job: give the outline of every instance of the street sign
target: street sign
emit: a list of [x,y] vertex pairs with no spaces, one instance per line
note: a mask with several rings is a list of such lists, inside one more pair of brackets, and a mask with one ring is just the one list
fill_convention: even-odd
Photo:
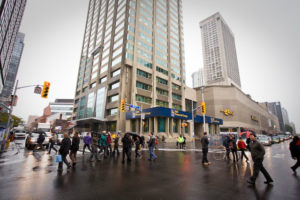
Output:
[[130,109],[129,105],[125,105],[125,111],[129,111]]
[[142,113],[141,116],[142,120],[146,119],[145,118],[145,113]]
[[36,86],[34,89],[34,93],[37,94],[41,94],[42,88],[40,86]]
[[130,108],[140,109],[140,107],[139,106],[131,105],[130,104]]

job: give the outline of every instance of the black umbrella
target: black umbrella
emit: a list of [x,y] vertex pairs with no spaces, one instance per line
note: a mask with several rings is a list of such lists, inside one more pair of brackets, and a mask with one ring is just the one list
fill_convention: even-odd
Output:
[[128,134],[132,136],[135,141],[138,136],[140,140],[141,138],[141,136],[135,132],[126,132],[126,134]]

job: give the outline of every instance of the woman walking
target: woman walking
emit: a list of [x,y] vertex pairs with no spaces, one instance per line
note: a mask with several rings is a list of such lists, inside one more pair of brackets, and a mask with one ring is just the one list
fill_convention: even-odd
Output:
[[68,133],[64,133],[64,139],[62,141],[61,146],[59,150],[60,155],[62,156],[62,160],[63,162],[60,162],[59,163],[58,170],[59,172],[63,171],[63,163],[64,162],[66,164],[68,169],[71,168],[70,164],[67,159],[68,158],[66,158],[69,153],[69,152],[71,145],[71,141],[69,137],[69,134]]
[[77,131],[75,131],[74,134],[72,141],[70,156],[70,157],[72,161],[72,166],[75,167],[77,161],[76,157],[78,149],[79,151],[79,146],[80,140],[79,135]]
[[246,159],[246,161],[247,163],[249,159],[248,158],[245,153],[246,147],[246,145],[242,138],[243,137],[240,137],[238,143],[239,150],[241,151],[241,162],[243,159],[243,155]]

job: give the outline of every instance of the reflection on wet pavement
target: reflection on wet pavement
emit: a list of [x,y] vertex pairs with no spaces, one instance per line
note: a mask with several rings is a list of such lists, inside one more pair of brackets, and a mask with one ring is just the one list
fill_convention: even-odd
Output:
[[46,151],[31,152],[23,149],[19,154],[0,158],[0,170],[1,178],[0,187],[1,199],[92,199],[96,198],[113,199],[286,199],[294,199],[300,195],[299,188],[300,184],[299,177],[293,174],[289,168],[295,162],[289,158],[288,142],[278,144],[266,148],[265,166],[275,181],[274,185],[267,186],[263,182],[263,176],[259,176],[255,187],[248,187],[246,181],[252,173],[252,162],[247,163],[246,160],[235,162],[224,160],[214,160],[212,149],[208,155],[211,165],[205,166],[201,165],[202,157],[201,151],[177,151],[159,150],[154,153],[158,155],[158,159],[152,162],[147,161],[149,155],[146,150],[142,152],[144,158],[135,160],[132,152],[132,163],[121,164],[121,156],[94,162],[89,162],[89,153],[83,155],[79,152],[77,167],[67,172],[65,165],[63,173],[57,173],[57,165],[54,154],[48,155]]

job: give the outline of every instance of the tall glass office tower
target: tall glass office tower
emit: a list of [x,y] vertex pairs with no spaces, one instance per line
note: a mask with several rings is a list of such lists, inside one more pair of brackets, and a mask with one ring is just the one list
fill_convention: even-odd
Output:
[[182,0],[90,0],[89,5],[81,56],[76,89],[73,114],[73,120],[83,121],[99,128],[104,121],[108,130],[124,130],[125,124],[125,114],[119,111],[120,100],[124,98],[126,103],[141,106],[145,108],[158,107],[156,106],[172,108],[179,110],[185,110],[184,92],[185,78],[185,68],[183,39]]

